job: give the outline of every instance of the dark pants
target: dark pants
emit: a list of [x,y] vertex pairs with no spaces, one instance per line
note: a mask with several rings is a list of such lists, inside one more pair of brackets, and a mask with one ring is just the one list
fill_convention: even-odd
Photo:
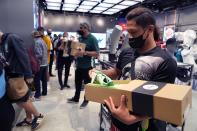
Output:
[[75,100],[79,100],[80,96],[80,92],[82,87],[82,83],[84,80],[84,84],[90,83],[91,81],[91,79],[89,75],[89,70],[90,70],[93,68],[91,67],[92,68],[82,69],[77,68],[75,71],[75,85],[76,89],[74,98]]
[[72,61],[72,57],[59,57],[58,60],[57,64],[58,76],[58,80],[61,87],[63,87],[62,77],[62,73],[65,66],[64,82],[64,85],[66,85],[68,80],[70,69],[70,68]]
[[5,95],[4,97],[0,99],[0,131],[11,131],[12,127],[12,124],[15,118],[15,112],[13,107],[11,103],[7,98]]
[[41,65],[40,70],[39,72],[35,74],[34,81],[36,93],[35,91],[35,97],[37,98],[41,96],[41,89],[40,80],[42,83],[42,95],[47,95],[47,79],[48,67],[46,66],[42,66]]
[[52,67],[54,59],[54,53],[52,53],[51,55],[50,53],[50,57],[49,68],[49,75],[52,75]]

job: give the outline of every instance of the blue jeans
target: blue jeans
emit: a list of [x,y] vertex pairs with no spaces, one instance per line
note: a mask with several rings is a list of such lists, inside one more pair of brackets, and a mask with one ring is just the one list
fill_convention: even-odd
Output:
[[35,91],[35,97],[38,98],[41,96],[41,86],[40,82],[42,82],[42,95],[47,95],[47,80],[48,66],[42,66],[41,65],[40,70],[39,72],[35,74],[34,81],[36,93]]

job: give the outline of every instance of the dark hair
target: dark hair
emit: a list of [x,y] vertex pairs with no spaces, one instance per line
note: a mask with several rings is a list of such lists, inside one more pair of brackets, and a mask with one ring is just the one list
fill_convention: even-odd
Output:
[[38,26],[37,31],[43,31],[46,30],[42,27],[39,27]]
[[156,25],[156,21],[152,12],[152,11],[146,8],[141,7],[137,7],[139,8],[136,8],[132,10],[126,15],[126,18],[129,22],[129,20],[133,20],[136,21],[136,25],[137,24],[144,28],[148,26],[149,25],[154,25],[154,38],[155,40],[159,40],[160,39],[160,35],[158,27]]
[[175,38],[169,38],[166,42],[166,46],[169,45],[177,45],[176,40]]

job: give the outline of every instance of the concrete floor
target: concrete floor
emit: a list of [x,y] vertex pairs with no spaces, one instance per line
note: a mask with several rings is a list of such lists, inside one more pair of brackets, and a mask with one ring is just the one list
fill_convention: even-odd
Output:
[[[41,127],[37,130],[40,131],[99,131],[99,118],[100,104],[96,103],[90,102],[87,108],[83,109],[79,109],[79,107],[83,99],[84,91],[82,92],[81,97],[79,104],[71,104],[67,103],[66,99],[72,97],[74,93],[74,67],[71,67],[71,74],[72,74],[69,78],[69,86],[70,84],[72,88],[63,90],[63,91],[59,90],[59,85],[57,79],[57,77],[50,78],[50,82],[48,84],[48,95],[44,97],[42,97],[42,100],[34,103],[39,111],[45,115],[45,118],[43,122]],[[197,92],[193,92],[193,105],[188,117],[186,123],[185,131],[197,131]],[[30,131],[30,127],[22,127],[18,128],[14,127],[13,131]],[[18,121],[20,121],[24,119],[25,115],[24,116],[24,111],[21,111],[17,120]]]
[[[71,73],[72,74],[69,78],[69,85],[71,85],[71,89],[65,89],[61,91],[59,88],[57,77],[52,77],[50,78],[50,82],[48,84],[48,95],[44,97],[42,97],[41,101],[38,101],[34,102],[34,103],[39,111],[45,115],[45,117],[41,127],[38,131],[99,131],[99,116],[100,104],[96,103],[90,102],[87,108],[83,109],[79,109],[79,107],[82,101],[83,101],[84,91],[82,91],[81,95],[81,99],[79,103],[80,104],[73,104],[67,103],[67,98],[69,98],[73,97],[74,93],[74,76],[72,72],[74,71],[73,67],[72,66]],[[14,127],[13,131],[30,131],[30,127],[22,127],[18,128]],[[25,115],[24,116],[24,111],[22,111],[19,116],[17,120],[18,121],[20,121],[24,119]],[[55,75],[55,70],[54,73]]]

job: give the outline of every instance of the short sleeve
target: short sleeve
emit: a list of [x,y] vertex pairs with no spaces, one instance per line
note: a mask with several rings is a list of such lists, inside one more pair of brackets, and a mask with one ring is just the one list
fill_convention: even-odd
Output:
[[135,59],[134,56],[134,51],[131,49],[130,48],[122,50],[118,58],[118,63],[117,61],[116,67],[117,69],[122,70],[124,67],[126,65]]
[[98,52],[99,52],[100,48],[99,50],[98,41],[96,38],[94,38],[92,44],[92,50]]
[[123,68],[122,63],[123,65],[122,61],[123,57],[123,52],[121,52],[118,58],[118,63],[117,61],[116,67],[117,69],[122,70]]
[[161,63],[157,70],[155,74],[154,73],[151,80],[154,81],[163,82],[170,83],[174,83],[176,75],[177,65],[176,61],[173,59],[171,58],[166,60],[162,63]]

